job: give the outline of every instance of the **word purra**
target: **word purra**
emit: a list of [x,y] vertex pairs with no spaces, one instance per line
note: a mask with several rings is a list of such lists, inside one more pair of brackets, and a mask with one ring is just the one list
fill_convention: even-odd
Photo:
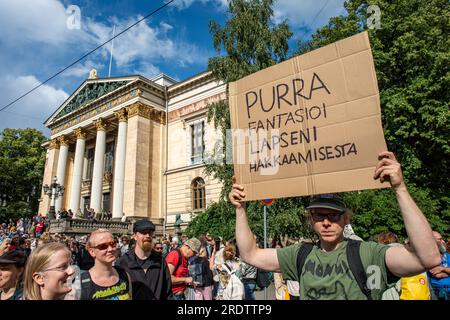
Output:
[[290,106],[297,104],[298,99],[302,98],[308,100],[312,98],[314,91],[325,90],[328,94],[332,94],[325,84],[315,72],[313,75],[311,82],[305,84],[305,79],[296,78],[292,79],[291,82],[277,84],[266,90],[260,89],[258,91],[250,91],[245,93],[246,106],[248,118],[251,118],[250,111],[255,105],[259,105],[260,109],[265,112],[269,112],[277,105],[278,109],[281,109],[282,102]]

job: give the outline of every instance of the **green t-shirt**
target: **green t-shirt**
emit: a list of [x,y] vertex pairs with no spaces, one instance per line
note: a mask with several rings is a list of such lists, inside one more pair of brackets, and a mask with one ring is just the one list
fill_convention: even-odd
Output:
[[[322,251],[316,244],[304,263],[300,283],[300,300],[367,300],[367,298],[360,289],[349,267],[346,254],[347,241],[344,241],[337,250],[329,252]],[[381,299],[381,295],[390,285],[395,283],[398,279],[391,274],[387,269],[385,263],[385,254],[389,246],[383,245],[373,242],[361,242],[360,250],[360,254],[363,266],[366,271],[368,282],[368,286],[371,291],[372,299],[376,300]],[[297,260],[298,252],[301,244],[297,244],[277,250],[277,254],[280,267],[284,279],[289,280],[298,281]]]

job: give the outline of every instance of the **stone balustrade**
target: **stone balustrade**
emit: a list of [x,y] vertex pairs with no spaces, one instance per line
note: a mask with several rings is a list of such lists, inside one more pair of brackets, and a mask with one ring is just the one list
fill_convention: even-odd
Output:
[[132,235],[132,222],[125,222],[110,220],[99,220],[77,219],[61,219],[57,220],[50,220],[49,234],[53,234],[57,233],[62,234],[68,234],[72,235],[81,234],[88,234],[97,229],[102,228],[107,229],[113,233],[118,235],[127,234]]

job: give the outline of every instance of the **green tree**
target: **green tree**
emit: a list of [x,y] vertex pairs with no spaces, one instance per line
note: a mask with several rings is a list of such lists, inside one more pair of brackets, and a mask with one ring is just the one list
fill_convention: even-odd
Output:
[[45,162],[45,151],[41,145],[47,139],[39,130],[27,128],[28,129],[4,129],[0,134],[0,194],[4,198],[6,205],[0,208],[0,220],[29,216],[37,211]]
[[[394,1],[380,0],[372,1],[350,0],[345,2],[346,15],[330,19],[328,25],[318,30],[309,42],[299,44],[298,53],[304,53],[355,34],[367,29],[367,18],[372,14],[367,12],[368,5],[378,5],[381,12],[381,29],[369,30],[370,39],[379,86],[384,131],[389,149],[395,153],[402,166],[405,178],[419,206],[423,210],[433,227],[449,236],[450,215],[448,191],[450,186],[448,176],[450,155],[449,132],[450,70],[450,41],[448,36],[450,27],[450,3],[445,0],[400,0]],[[355,216],[356,229],[364,236],[372,235],[376,231],[389,228],[405,237],[405,232],[392,194],[384,190],[356,193],[348,198],[350,205],[365,209],[357,212]]]
[[[448,177],[450,153],[449,136],[450,66],[450,41],[448,36],[450,27],[450,3],[445,0],[399,0],[395,1],[381,0],[368,1],[350,0],[344,3],[347,14],[330,19],[328,24],[313,34],[311,41],[299,43],[298,55],[353,35],[367,29],[368,5],[378,5],[381,11],[381,29],[368,30],[377,74],[380,93],[383,127],[389,150],[394,152],[402,165],[405,179],[413,197],[428,219],[432,227],[449,237],[450,213],[449,181]],[[353,223],[356,232],[365,239],[382,231],[393,230],[403,239],[407,234],[392,190],[368,190],[360,192],[345,193],[346,202],[355,213]],[[255,71],[245,63],[247,54],[240,58],[240,48],[250,48],[257,44],[250,42],[252,46],[236,46],[241,39],[247,39],[241,33],[245,33],[248,26],[235,22],[223,28],[213,28],[216,48],[226,48],[227,55],[210,60],[210,69],[217,78],[227,83]],[[275,202],[283,206],[269,221],[269,227],[279,214],[282,220],[276,222],[287,227],[288,220],[295,225],[302,222],[304,207],[300,200],[280,199]],[[209,107],[209,116],[223,130],[230,127],[227,101],[222,101]],[[207,166],[207,173],[212,174],[224,183],[223,197],[229,192],[232,173],[232,166],[220,165]],[[257,204],[249,204],[248,213],[251,226],[260,235],[260,219],[253,223],[252,218],[262,211]],[[280,229],[275,225],[269,232],[273,235],[286,232],[294,236],[298,234],[291,228]],[[264,64],[255,64],[263,69],[285,58],[285,54]],[[285,212],[297,213],[299,220],[290,215],[282,217]],[[302,234],[308,231],[308,227],[302,224]]]
[[[286,22],[275,25],[270,21],[273,14],[273,0],[233,0],[229,1],[228,19],[223,27],[212,20],[209,25],[214,41],[214,46],[219,56],[209,59],[208,68],[217,80],[227,84],[262,69],[269,67],[286,59],[288,52],[288,41],[292,34]],[[234,230],[235,212],[226,199],[228,193],[231,189],[231,178],[233,174],[233,165],[226,164],[224,159],[224,163],[219,163],[208,164],[205,170],[207,174],[212,176],[222,182],[224,186],[221,192],[221,199],[218,204],[211,206],[203,213],[196,217],[190,225],[188,230],[191,234],[200,233],[200,229],[215,234],[213,226],[217,226],[217,233],[225,238],[234,236]],[[228,99],[208,105],[208,121],[213,121],[216,128],[220,128],[224,142],[226,135],[226,130],[231,128]],[[249,217],[250,223],[261,220],[262,214],[259,218],[252,214],[253,207],[249,207]],[[200,221],[207,222],[211,228],[202,227]],[[218,151],[224,154],[226,149]],[[226,91],[228,97],[228,85]]]

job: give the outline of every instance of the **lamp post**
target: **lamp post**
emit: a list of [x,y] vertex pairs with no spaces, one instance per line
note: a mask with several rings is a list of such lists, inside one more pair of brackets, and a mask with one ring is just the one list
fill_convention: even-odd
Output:
[[176,214],[176,220],[174,224],[174,231],[176,235],[178,238],[179,246],[181,243],[181,233],[182,235],[181,225],[183,221],[180,214]]
[[55,219],[55,201],[59,196],[63,196],[64,192],[64,187],[61,185],[57,183],[57,178],[56,175],[53,179],[53,181],[50,186],[46,184],[47,185],[43,185],[44,193],[51,197],[50,198],[50,209],[47,216],[49,220],[54,219]]

